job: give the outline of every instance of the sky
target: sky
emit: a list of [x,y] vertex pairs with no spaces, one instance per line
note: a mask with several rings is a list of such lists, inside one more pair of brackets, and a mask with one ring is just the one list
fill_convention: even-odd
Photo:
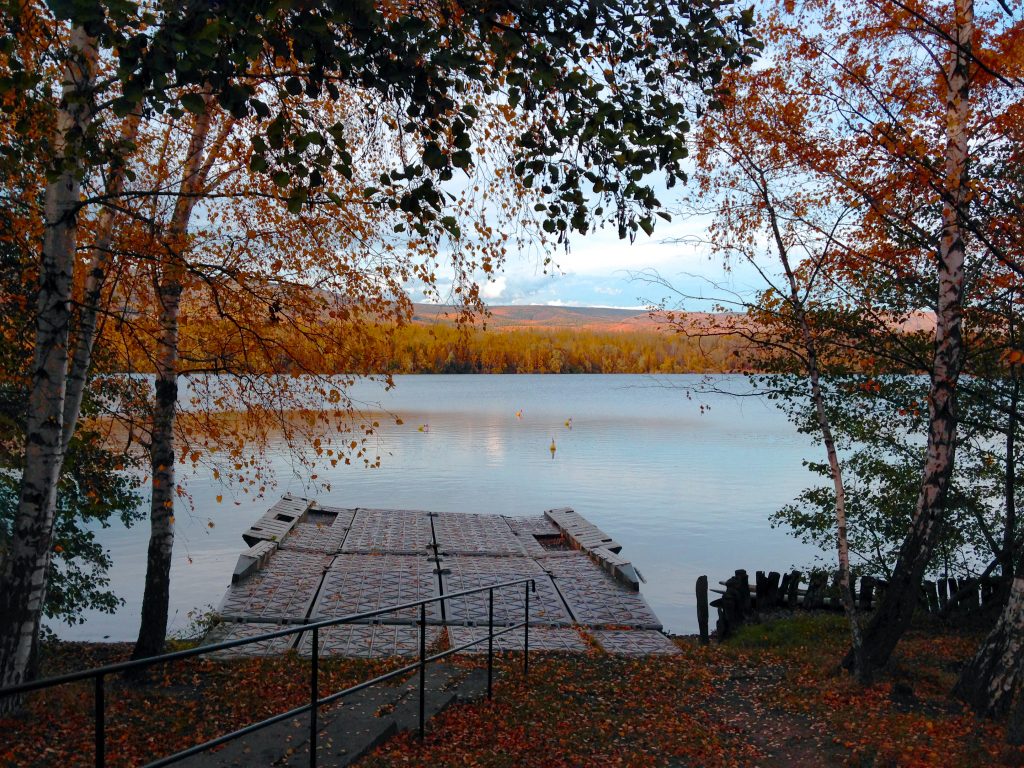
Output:
[[[727,272],[719,257],[711,256],[707,245],[701,243],[708,221],[700,219],[676,220],[669,222],[658,220],[652,237],[640,232],[633,243],[618,238],[614,227],[606,227],[584,236],[575,235],[567,252],[560,248],[549,254],[553,260],[545,272],[542,253],[510,254],[502,271],[495,274],[492,281],[482,286],[482,294],[488,305],[532,305],[617,307],[642,310],[667,299],[668,305],[692,311],[710,311],[717,305],[732,301],[736,292],[750,297],[763,284],[755,271],[746,264],[734,264]],[[649,280],[657,275],[674,288],[676,293]],[[423,300],[414,291],[414,300]]]

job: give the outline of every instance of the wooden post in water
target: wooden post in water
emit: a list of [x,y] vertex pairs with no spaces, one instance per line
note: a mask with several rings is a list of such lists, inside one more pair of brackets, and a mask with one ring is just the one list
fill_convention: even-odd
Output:
[[705,574],[697,578],[696,588],[697,612],[701,644],[705,645],[709,643],[709,616],[708,593],[708,578]]
[[998,590],[997,587],[997,582],[991,578],[986,578],[981,581],[981,595],[982,607],[989,607],[996,598]]
[[726,591],[724,595],[709,604],[718,609],[718,620],[716,624],[716,633],[720,641],[728,637],[743,623],[746,613],[743,607],[744,601],[748,607],[750,603],[749,586],[744,571],[742,579],[739,575],[729,578],[726,582]]
[[959,583],[955,578],[951,577],[947,579],[948,585],[948,591],[950,603],[949,610],[953,610],[959,608],[958,603],[954,603],[954,598],[959,590]]
[[979,579],[971,578],[961,582],[961,589],[967,589],[968,591],[964,599],[965,608],[969,611],[974,611],[980,607],[979,596]]

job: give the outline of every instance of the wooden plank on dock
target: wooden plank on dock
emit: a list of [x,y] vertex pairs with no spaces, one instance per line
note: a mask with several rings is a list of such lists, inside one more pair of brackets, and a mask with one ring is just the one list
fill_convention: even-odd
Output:
[[426,552],[433,539],[429,514],[423,511],[407,510],[361,509],[356,510],[353,522],[342,548],[342,552],[355,553],[421,554]]
[[[590,649],[579,633],[573,628],[541,627],[530,627],[529,643],[531,652],[540,650],[545,651],[586,652]],[[483,641],[460,652],[465,655],[487,654],[488,627],[448,626],[448,631],[452,648],[476,641]],[[521,630],[494,637],[494,646],[496,650],[507,651],[522,651],[524,647],[524,634]]]
[[438,513],[433,519],[435,540],[440,550],[450,555],[526,556],[526,551],[519,537],[517,537],[503,517],[496,515],[448,513]]
[[681,649],[660,631],[642,630],[592,630],[588,632],[603,650],[612,655],[630,657],[653,655],[676,655],[681,653]]
[[[337,617],[376,610],[391,605],[412,602],[439,596],[439,587],[434,565],[425,555],[367,554],[341,554],[335,558],[327,571],[311,614],[318,619]],[[376,623],[380,622],[414,624],[420,619],[419,608],[411,608],[365,620],[361,623]],[[441,618],[439,603],[432,603],[427,606],[428,621],[439,622]]]
[[323,508],[313,504],[280,542],[280,546],[285,549],[299,549],[327,554],[335,554],[339,552],[353,521],[355,509]]
[[[411,625],[390,624],[366,625],[362,624],[345,624],[318,630],[319,655],[323,657],[336,656],[354,658],[383,658],[397,656],[411,657],[419,654],[419,627]],[[311,656],[313,632],[303,632],[298,649],[300,656]],[[428,626],[426,630],[426,640],[428,647],[437,643],[444,631],[442,627]]]

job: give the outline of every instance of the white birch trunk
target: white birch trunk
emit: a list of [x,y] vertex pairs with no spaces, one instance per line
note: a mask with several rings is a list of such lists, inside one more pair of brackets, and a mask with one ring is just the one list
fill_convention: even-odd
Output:
[[766,183],[762,178],[760,182],[760,190],[767,209],[773,236],[787,278],[790,295],[790,302],[798,322],[806,358],[805,363],[817,421],[826,451],[834,488],[837,530],[837,550],[839,573],[840,596],[851,634],[851,646],[854,662],[853,671],[858,680],[865,683],[870,682],[870,671],[864,666],[861,629],[852,592],[844,484],[841,464],[836,450],[834,438],[824,404],[824,398],[821,387],[819,359],[817,346],[807,315],[805,301],[802,297],[788,255],[788,249],[781,233]]
[[[98,329],[102,292],[111,261],[111,247],[117,214],[115,208],[108,206],[102,212],[97,223],[97,231],[88,268],[76,336],[67,377],[67,390],[65,396],[61,446],[65,454],[76,429]],[[111,169],[106,190],[107,198],[117,199],[123,193],[125,180],[124,157],[122,162]],[[138,112],[128,118],[122,132],[122,141],[132,145],[137,137],[141,117]]]
[[969,704],[980,716],[998,716],[1006,713],[1024,682],[1024,569],[1019,567],[1012,582],[1009,597],[997,622],[971,661],[963,670],[954,689],[954,694]]
[[[73,267],[76,243],[83,147],[91,118],[90,102],[97,53],[95,41],[77,26],[71,31],[69,59],[64,68],[61,104],[54,137],[55,159],[60,174],[45,188],[45,230],[41,261],[35,346],[26,428],[25,464],[11,542],[0,571],[0,687],[22,683],[28,673],[34,640],[42,615],[52,543],[57,481],[63,460],[62,433],[65,401]],[[16,702],[9,699],[0,701],[0,711],[11,708]]]
[[[918,599],[919,584],[929,561],[944,518],[946,499],[953,468],[957,427],[957,385],[964,358],[964,349],[961,330],[964,271],[964,229],[960,219],[967,202],[968,185],[967,162],[971,49],[974,26],[973,0],[955,0],[951,60],[946,77],[946,135],[944,195],[942,217],[943,228],[938,257],[938,283],[935,344],[932,379],[929,396],[929,426],[925,465],[911,529],[901,548],[886,592],[864,634],[864,658],[869,672],[886,664],[898,641],[909,625]],[[845,663],[853,664],[849,654]]]

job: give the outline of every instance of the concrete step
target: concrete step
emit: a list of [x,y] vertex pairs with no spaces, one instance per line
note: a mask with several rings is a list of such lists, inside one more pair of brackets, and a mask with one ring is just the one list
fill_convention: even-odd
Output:
[[[379,686],[354,693],[339,703],[321,709],[318,717],[317,764],[323,768],[340,768],[351,764],[398,732],[419,730],[419,679],[414,676],[402,686]],[[180,763],[191,768],[231,768],[237,766],[279,766],[283,768],[302,768],[309,765],[309,723],[308,714],[260,730],[232,742],[219,751],[195,756]],[[425,721],[429,720],[457,701],[473,700],[486,694],[486,670],[468,670],[436,662],[427,668],[424,704]]]

